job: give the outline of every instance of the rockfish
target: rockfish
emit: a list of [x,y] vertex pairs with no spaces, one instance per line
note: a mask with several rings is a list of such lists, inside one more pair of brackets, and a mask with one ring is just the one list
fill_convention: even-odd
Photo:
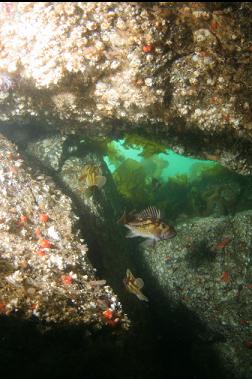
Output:
[[85,189],[87,194],[91,194],[94,189],[97,188],[101,189],[105,184],[106,182],[106,178],[102,174],[101,168],[99,166],[92,164],[88,164],[84,166],[84,167],[81,171],[81,175],[79,176],[79,180],[84,182]]
[[128,268],[126,272],[126,276],[123,280],[123,282],[125,286],[128,291],[134,294],[141,300],[146,301],[148,302],[148,298],[142,294],[141,289],[143,288],[144,284],[143,280],[140,278],[135,278],[129,269]]
[[149,244],[153,244],[158,241],[172,238],[176,236],[176,232],[174,228],[164,223],[161,219],[161,211],[154,207],[149,207],[138,213],[130,213],[127,217],[125,211],[123,215],[117,222],[122,224],[130,230],[126,236],[127,238],[142,237],[147,239],[143,244],[143,246],[148,246]]

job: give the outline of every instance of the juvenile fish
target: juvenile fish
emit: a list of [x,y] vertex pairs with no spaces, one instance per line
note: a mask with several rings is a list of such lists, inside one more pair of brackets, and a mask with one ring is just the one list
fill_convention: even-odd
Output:
[[106,181],[106,177],[102,175],[102,172],[100,167],[96,165],[92,164],[88,164],[86,165],[85,165],[81,172],[81,175],[79,176],[79,180],[84,182],[85,189],[87,193],[88,194],[92,194],[92,192],[95,188],[99,188],[100,189],[105,185]]
[[141,291],[144,285],[144,281],[140,278],[135,278],[129,269],[128,268],[126,272],[126,276],[123,280],[123,282],[127,290],[132,293],[136,295],[140,300],[149,302],[148,301],[148,299]]

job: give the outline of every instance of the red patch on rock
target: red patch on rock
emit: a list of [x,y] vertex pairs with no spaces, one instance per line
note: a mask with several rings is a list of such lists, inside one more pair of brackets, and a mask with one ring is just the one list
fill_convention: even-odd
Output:
[[143,47],[143,52],[145,53],[149,53],[153,51],[154,49],[153,45],[149,44],[145,45]]
[[27,216],[25,215],[21,215],[20,218],[20,223],[27,223],[29,220]]
[[53,244],[48,240],[44,239],[40,239],[39,242],[39,246],[42,248],[52,248],[53,246]]
[[62,274],[61,279],[64,285],[71,285],[73,280],[73,278],[69,275],[63,275]]
[[103,312],[103,316],[108,320],[112,320],[113,316],[113,311],[110,309],[108,309]]
[[39,214],[39,221],[44,222],[44,223],[48,222],[49,218],[50,217],[46,214]]

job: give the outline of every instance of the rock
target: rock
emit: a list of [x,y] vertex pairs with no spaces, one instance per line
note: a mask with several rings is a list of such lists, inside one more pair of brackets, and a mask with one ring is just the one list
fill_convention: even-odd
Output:
[[110,287],[101,281],[101,285],[92,286],[96,278],[95,270],[89,262],[87,247],[76,232],[76,217],[73,212],[71,200],[55,187],[51,179],[37,171],[33,171],[27,167],[14,145],[1,136],[0,141],[0,180],[1,202],[0,220],[1,240],[0,271],[0,314],[5,315],[12,315],[16,313],[24,318],[28,319],[35,317],[42,321],[88,326],[92,324],[96,328],[100,328],[108,322],[103,313],[105,308],[113,307],[111,319],[123,327],[128,325],[127,317],[123,313],[120,303]]
[[167,144],[177,149],[183,149],[186,154],[200,157],[211,156],[225,165],[245,175],[252,173],[251,146],[251,81],[250,68],[252,59],[250,38],[247,32],[251,26],[250,12],[252,7],[247,1],[238,4],[212,3],[188,3],[171,6],[167,3],[87,3],[21,3],[3,3],[0,10],[0,34],[1,38],[0,67],[0,118],[2,127],[22,126],[39,123],[40,127],[67,134],[76,133],[94,135],[106,135],[127,130],[143,131],[153,137],[162,137]]
[[[204,338],[209,341],[212,339],[214,347],[222,364],[239,377],[250,379],[252,369],[250,357],[251,353],[248,342],[252,339],[249,330],[252,306],[251,297],[251,250],[250,246],[251,236],[252,211],[237,213],[233,218],[228,217],[214,218],[213,217],[187,220],[177,226],[177,237],[171,240],[158,243],[155,252],[147,251],[142,252],[141,259],[146,269],[146,274],[154,278],[153,285],[162,291],[177,315],[182,306],[195,315],[198,326],[200,322],[208,329]],[[169,321],[169,310],[166,314]]]
[[46,138],[40,140],[36,142],[29,142],[27,145],[26,151],[31,155],[37,159],[47,167],[57,171],[60,167],[61,162],[63,155],[64,141],[65,143],[66,137],[64,136],[56,136],[52,137]]
[[[92,255],[90,252],[90,258],[99,275],[106,278],[120,296],[125,297],[125,292],[121,285],[124,276],[128,267],[134,267],[130,254],[130,247],[124,233],[124,228],[116,223],[123,212],[122,205],[122,200],[117,191],[113,178],[104,161],[102,155],[96,152],[90,152],[90,146],[86,142],[84,137],[80,138],[75,137],[74,139],[56,136],[48,137],[42,137],[28,144],[26,151],[32,158],[30,164],[36,158],[37,163],[49,168],[50,172],[59,183],[71,197],[74,201],[77,213],[81,219],[79,226],[84,236],[88,246],[92,246]],[[98,178],[100,180],[97,187],[94,181]]]

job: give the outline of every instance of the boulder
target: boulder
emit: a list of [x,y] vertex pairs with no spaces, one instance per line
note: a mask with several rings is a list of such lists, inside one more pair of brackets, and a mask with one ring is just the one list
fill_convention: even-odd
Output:
[[251,155],[252,124],[251,117],[251,80],[250,69],[252,60],[250,35],[247,31],[251,28],[251,6],[248,2],[235,3],[156,3],[130,2],[52,3],[1,3],[0,14],[0,111],[1,127],[24,126],[29,125],[51,131],[60,130],[62,134],[83,133],[95,136],[112,134],[116,136],[125,130],[148,134],[154,138],[162,138],[166,144],[186,154],[219,161],[223,164],[243,174],[250,174],[252,166]]
[[[145,266],[145,277],[149,278],[149,287],[147,292],[151,293],[151,299],[157,302],[156,307],[162,301],[164,306],[158,310],[165,322],[174,324],[180,334],[186,328],[184,315],[190,312],[197,321],[188,323],[187,327],[192,328],[202,342],[202,352],[207,344],[212,346],[224,366],[240,378],[250,378],[252,374],[251,355],[252,342],[251,335],[251,312],[252,306],[251,285],[251,233],[252,211],[244,211],[232,217],[212,217],[191,219],[177,225],[177,236],[171,240],[158,242],[154,249],[142,251],[140,261]],[[199,350],[199,344],[195,350]]]

